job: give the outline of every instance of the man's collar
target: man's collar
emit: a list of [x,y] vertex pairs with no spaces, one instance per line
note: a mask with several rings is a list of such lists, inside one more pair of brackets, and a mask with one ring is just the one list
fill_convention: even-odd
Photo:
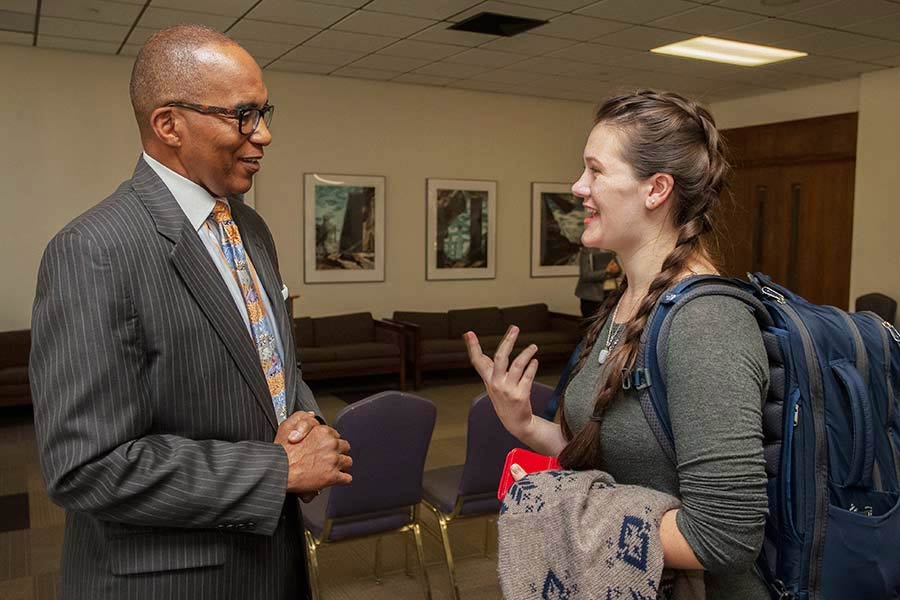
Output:
[[210,215],[217,199],[202,187],[179,174],[150,156],[147,152],[143,152],[143,157],[148,166],[157,174],[169,190],[195,230],[199,230]]

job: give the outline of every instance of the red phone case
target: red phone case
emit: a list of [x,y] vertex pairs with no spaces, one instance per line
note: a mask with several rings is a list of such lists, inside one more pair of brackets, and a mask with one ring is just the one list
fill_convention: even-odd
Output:
[[508,453],[503,469],[498,490],[498,499],[502,501],[508,490],[515,481],[510,471],[511,464],[518,464],[527,473],[531,473],[553,469],[559,469],[560,466],[556,458],[539,454],[520,448],[515,448]]

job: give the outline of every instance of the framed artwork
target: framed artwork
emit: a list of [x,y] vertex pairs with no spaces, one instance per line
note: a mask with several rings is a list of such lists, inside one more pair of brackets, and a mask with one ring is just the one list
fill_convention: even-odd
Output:
[[571,185],[562,183],[542,183],[534,182],[532,186],[531,270],[531,277],[577,276],[579,271],[578,262],[578,255],[581,244],[580,240],[584,227],[585,212],[582,205],[582,201],[571,193]]
[[304,283],[365,282],[384,281],[384,250],[385,178],[379,176],[342,175],[317,173],[304,175]]
[[427,181],[427,225],[426,280],[476,279],[490,279],[495,277],[496,269],[496,181],[429,179]]

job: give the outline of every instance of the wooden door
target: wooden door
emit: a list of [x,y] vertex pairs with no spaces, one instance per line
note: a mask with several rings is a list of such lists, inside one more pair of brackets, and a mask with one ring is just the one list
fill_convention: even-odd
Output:
[[856,114],[725,131],[725,137],[732,144],[735,166],[730,182],[731,194],[725,197],[718,213],[718,247],[725,273],[742,278],[746,272],[762,271],[812,302],[847,308],[849,299],[850,255],[852,243],[853,191],[855,164],[855,134]]

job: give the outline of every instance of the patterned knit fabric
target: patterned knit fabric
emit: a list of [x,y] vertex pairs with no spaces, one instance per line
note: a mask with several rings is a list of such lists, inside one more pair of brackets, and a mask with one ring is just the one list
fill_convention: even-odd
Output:
[[212,215],[213,221],[219,225],[222,255],[234,274],[240,288],[251,326],[252,336],[256,345],[262,368],[268,384],[278,422],[284,421],[286,417],[286,402],[284,373],[274,334],[271,329],[270,320],[265,318],[265,308],[259,293],[259,284],[245,251],[237,226],[233,220],[230,209],[226,203],[217,200]]
[[679,506],[677,498],[647,488],[615,484],[611,476],[601,471],[543,471],[526,476],[511,487],[501,506],[499,521],[499,576],[505,600],[704,600],[702,572],[663,572],[663,553],[659,538],[659,524],[664,513]]

